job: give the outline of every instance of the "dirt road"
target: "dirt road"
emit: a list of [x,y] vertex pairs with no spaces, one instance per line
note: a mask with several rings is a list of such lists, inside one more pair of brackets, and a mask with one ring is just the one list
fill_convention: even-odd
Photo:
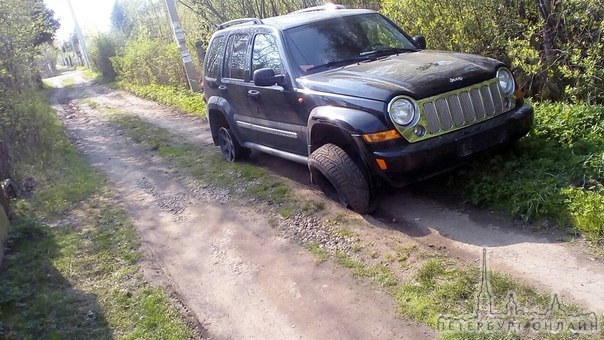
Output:
[[[347,271],[329,262],[318,264],[307,250],[281,237],[270,227],[266,212],[244,205],[223,204],[216,192],[197,183],[140,145],[134,144],[118,129],[105,121],[106,111],[89,107],[76,113],[66,111],[64,105],[56,104],[56,108],[82,153],[88,156],[92,164],[104,171],[133,219],[155,267],[148,274],[171,284],[212,338],[432,338],[436,335],[429,328],[396,318],[392,299],[378,289],[352,279]],[[421,185],[383,196],[376,215],[359,217],[375,227],[361,231],[374,240],[414,241],[431,247],[444,249],[452,255],[468,261],[478,260],[482,248],[487,247],[490,265],[550,293],[558,293],[564,301],[577,303],[599,314],[604,313],[604,264],[590,255],[582,245],[561,242],[557,236],[532,233],[526,227],[484,211],[455,207],[420,194]],[[170,131],[197,145],[212,147],[207,123],[199,118],[181,114],[158,104],[140,99],[121,91],[113,91],[97,85],[86,84],[57,91],[56,101],[64,104],[73,99],[89,99],[105,109],[119,109]],[[317,191],[308,185],[308,175],[305,167],[268,156],[254,154],[251,161],[287,179],[296,190],[306,195],[317,195]],[[61,77],[49,80],[60,85]]]

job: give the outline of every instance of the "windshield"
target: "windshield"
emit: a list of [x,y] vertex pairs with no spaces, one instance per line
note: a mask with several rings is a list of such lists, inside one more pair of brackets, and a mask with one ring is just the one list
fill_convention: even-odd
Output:
[[294,62],[302,74],[306,74],[320,71],[334,67],[339,67],[365,60],[371,60],[381,56],[409,51],[415,51],[413,44],[399,29],[379,14],[373,13],[353,16],[340,17],[293,28],[286,31],[286,38],[290,46],[290,51]]

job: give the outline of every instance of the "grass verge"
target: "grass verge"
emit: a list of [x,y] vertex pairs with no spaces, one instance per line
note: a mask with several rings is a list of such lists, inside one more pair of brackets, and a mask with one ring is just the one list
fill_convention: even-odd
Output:
[[123,82],[117,82],[117,87],[132,92],[138,96],[177,108],[187,113],[194,114],[200,116],[205,117],[205,103],[201,94],[197,93],[193,93],[189,90],[179,89],[169,86],[152,84],[150,85],[136,85]]
[[86,338],[101,339],[125,338],[130,339],[181,339],[195,337],[195,330],[171,303],[170,299],[164,291],[147,283],[140,272],[137,262],[141,256],[138,237],[133,226],[123,210],[112,202],[112,195],[104,185],[104,180],[74,149],[62,133],[55,136],[54,158],[43,167],[39,164],[21,165],[22,171],[35,178],[39,186],[32,198],[15,202],[15,211],[18,217],[11,226],[7,243],[7,251],[3,266],[0,270],[0,337],[8,339],[82,339]]
[[533,131],[508,152],[495,155],[487,155],[476,160],[470,165],[440,179],[447,181],[446,185],[456,193],[457,198],[467,199],[475,205],[491,206],[512,216],[530,222],[542,222],[541,225],[557,225],[571,234],[581,234],[595,244],[604,241],[604,133],[604,106],[593,106],[558,103],[534,103],[535,113],[535,125]]

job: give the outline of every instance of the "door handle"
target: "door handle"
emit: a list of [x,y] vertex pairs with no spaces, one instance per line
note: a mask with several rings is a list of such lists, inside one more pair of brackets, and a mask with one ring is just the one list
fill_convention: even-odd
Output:
[[248,96],[249,97],[253,99],[258,99],[260,96],[260,92],[256,90],[248,90],[247,94]]
[[227,90],[227,86],[225,85],[220,85],[219,87],[218,85],[218,90],[222,91],[226,91]]

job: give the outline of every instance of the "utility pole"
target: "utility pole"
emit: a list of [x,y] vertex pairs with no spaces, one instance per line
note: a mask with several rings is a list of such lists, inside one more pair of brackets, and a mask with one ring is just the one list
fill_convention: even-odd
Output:
[[73,9],[70,0],[67,0],[68,5],[70,9],[74,23],[74,25],[76,33],[84,60],[87,68],[90,68],[90,61],[85,41]]
[[187,78],[190,88],[194,92],[199,92],[199,86],[197,80],[196,73],[192,62],[192,58],[189,52],[186,44],[185,35],[180,23],[174,0],[165,0],[171,21],[174,33],[174,36],[178,44],[183,62],[184,67]]

